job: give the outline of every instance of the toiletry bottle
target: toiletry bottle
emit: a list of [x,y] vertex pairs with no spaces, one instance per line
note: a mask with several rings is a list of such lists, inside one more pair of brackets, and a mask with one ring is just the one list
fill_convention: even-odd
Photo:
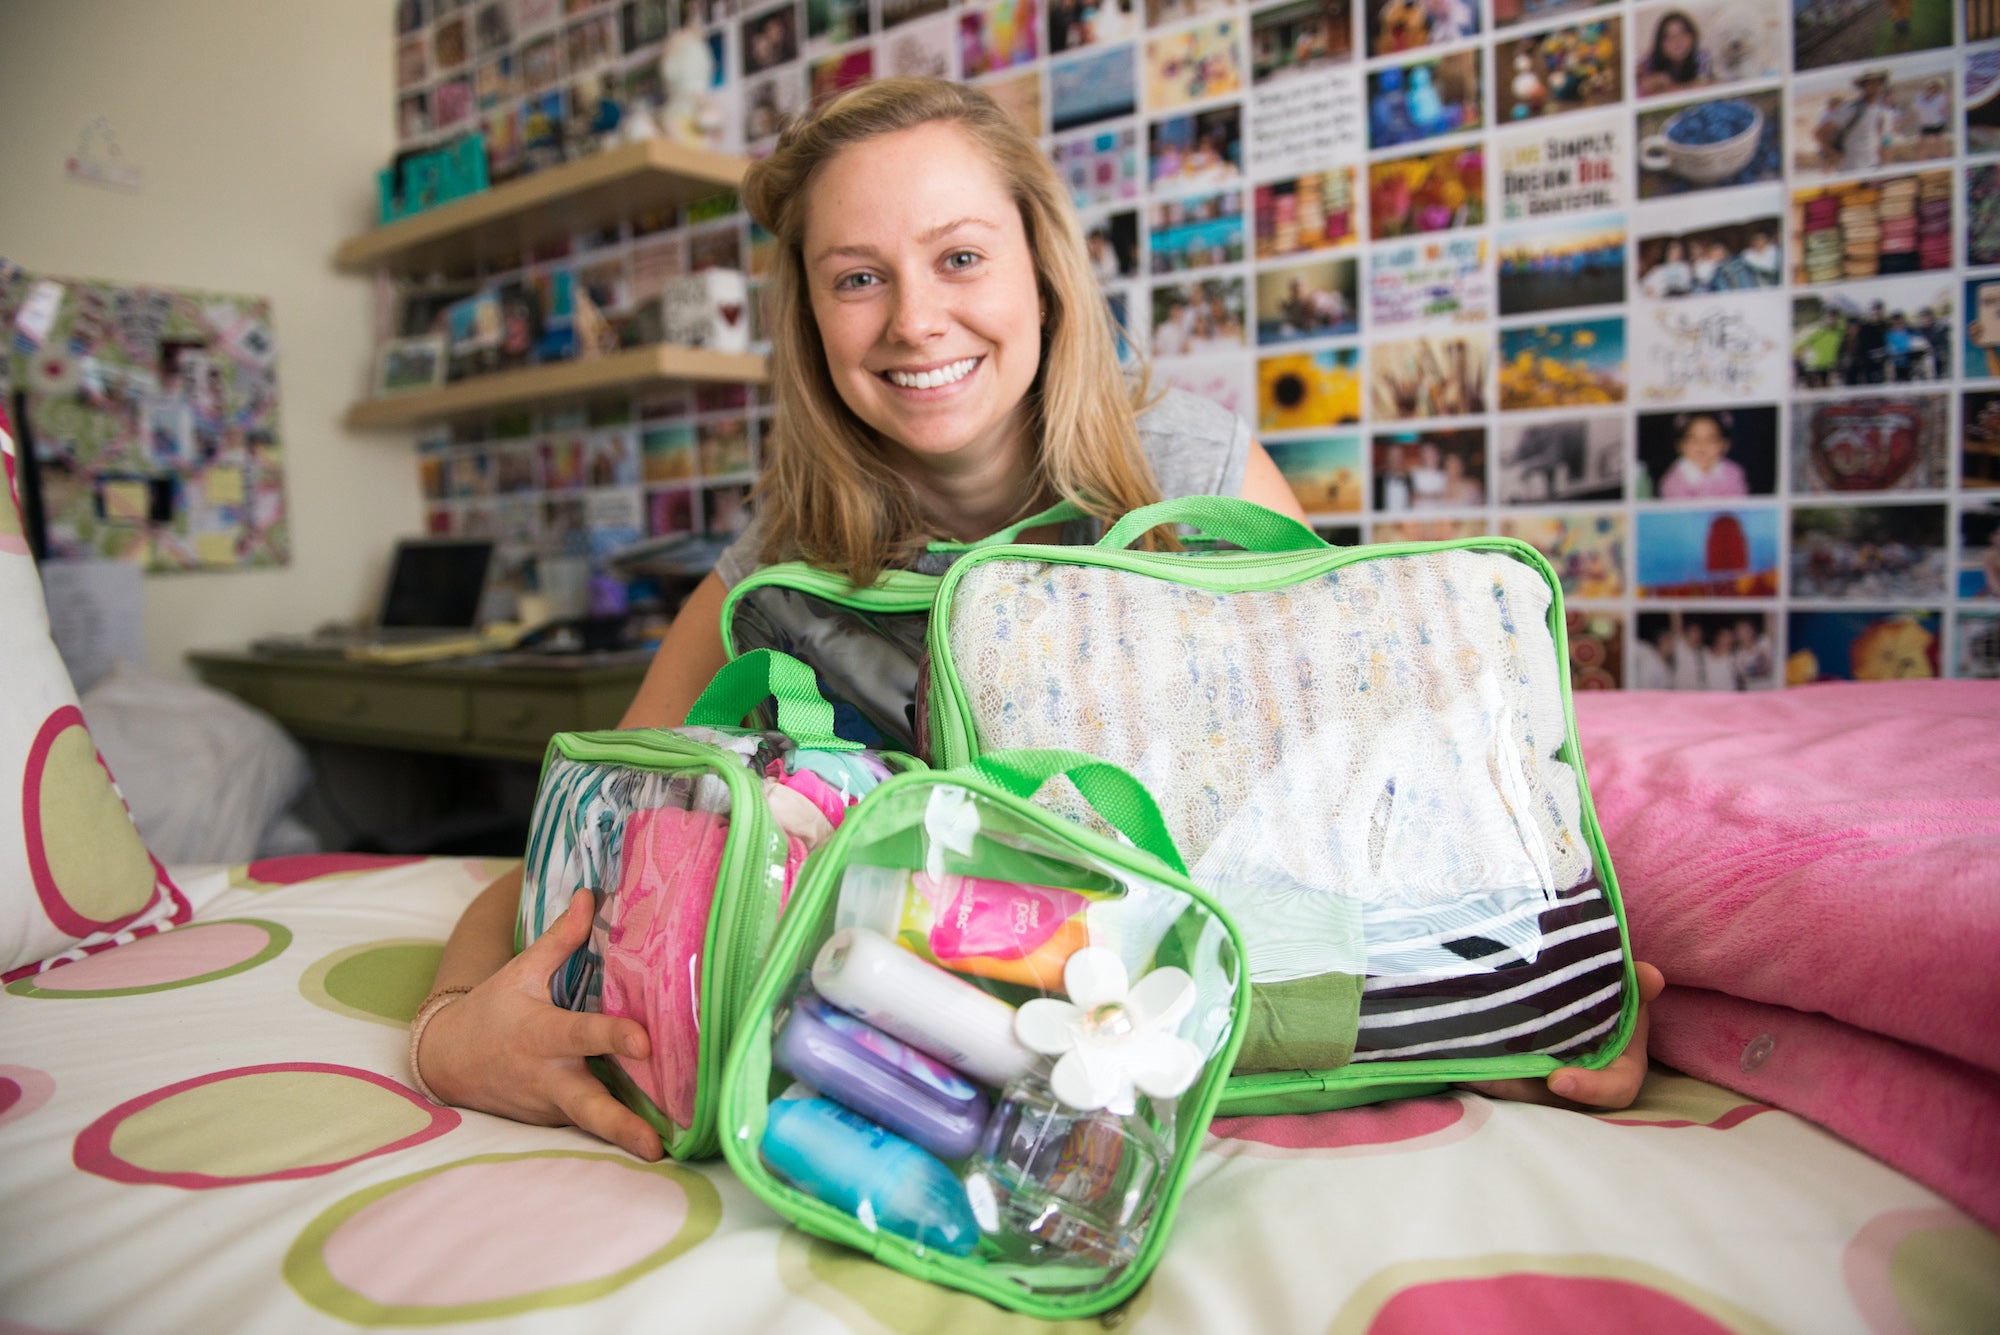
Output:
[[1074,890],[1028,883],[949,874],[934,878],[926,872],[855,865],[844,872],[836,921],[839,926],[864,926],[951,970],[1052,991],[1061,991],[1064,967],[1070,955],[1091,942],[1083,914],[1092,899]]
[[783,1098],[771,1103],[761,1147],[763,1159],[778,1174],[804,1192],[852,1214],[870,1228],[888,1231],[948,1254],[962,1256],[972,1253],[980,1237],[962,1186],[943,1163],[917,1146],[827,1098]]
[[820,995],[835,1005],[983,1083],[998,1087],[1036,1067],[1039,1060],[1014,1037],[1015,1007],[864,928],[839,930],[822,945],[812,968],[812,984]]
[[980,1090],[948,1066],[831,1005],[807,987],[796,996],[772,1044],[773,1065],[945,1160],[963,1159],[977,1146],[988,1112],[988,1100]]

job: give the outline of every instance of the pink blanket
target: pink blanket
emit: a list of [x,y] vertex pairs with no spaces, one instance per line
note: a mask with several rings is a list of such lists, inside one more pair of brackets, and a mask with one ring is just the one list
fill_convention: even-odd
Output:
[[1635,955],[1660,966],[1670,982],[1817,1013],[2000,1071],[2000,700],[2000,682],[1939,681],[1820,685],[1761,694],[1586,693],[1576,699],[1579,731],[1595,804],[1628,913]]

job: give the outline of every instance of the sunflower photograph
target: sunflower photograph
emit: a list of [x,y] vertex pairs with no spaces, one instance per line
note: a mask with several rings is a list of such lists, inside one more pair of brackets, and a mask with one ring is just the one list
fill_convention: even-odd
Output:
[[1359,423],[1361,406],[1360,354],[1357,348],[1336,348],[1264,358],[1259,361],[1258,380],[1259,428],[1265,431],[1301,430]]

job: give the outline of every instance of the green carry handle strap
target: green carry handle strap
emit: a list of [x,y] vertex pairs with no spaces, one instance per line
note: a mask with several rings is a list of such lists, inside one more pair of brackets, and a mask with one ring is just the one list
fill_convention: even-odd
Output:
[[768,697],[777,700],[776,727],[805,749],[846,751],[863,749],[862,744],[836,736],[834,707],[821,696],[813,671],[801,661],[772,649],[758,649],[729,662],[712,680],[687,714],[687,725],[735,727]]
[[1184,876],[1188,871],[1153,797],[1135,777],[1116,764],[1079,752],[1054,749],[1023,749],[988,753],[968,768],[1022,799],[1031,799],[1049,779],[1066,774],[1097,813],[1132,840],[1133,844]]
[[1015,542],[1025,530],[1048,524],[1065,522],[1090,517],[1073,500],[1063,499],[1047,509],[1017,521],[985,537],[969,543],[930,543],[926,549],[930,551],[967,551]]
[[1214,496],[1192,496],[1159,502],[1127,513],[1096,544],[1099,548],[1123,549],[1153,528],[1165,524],[1187,524],[1210,536],[1255,552],[1277,552],[1325,549],[1329,545],[1303,523],[1254,503],[1237,498]]

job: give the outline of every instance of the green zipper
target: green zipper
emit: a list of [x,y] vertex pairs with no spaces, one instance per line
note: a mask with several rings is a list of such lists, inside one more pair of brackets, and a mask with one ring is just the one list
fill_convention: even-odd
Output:
[[851,609],[886,614],[913,614],[926,612],[931,608],[940,577],[902,570],[885,571],[871,587],[857,587],[840,575],[802,562],[786,562],[758,569],[728,591],[720,615],[721,637],[727,657],[738,657],[732,627],[738,601],[756,588],[774,586],[801,591]]
[[[647,1120],[671,1140],[667,1147],[675,1159],[707,1157],[716,1151],[716,1083],[742,1008],[743,980],[758,966],[755,943],[763,921],[760,911],[771,858],[768,816],[760,781],[735,753],[661,729],[559,734],[553,744],[566,758],[580,763],[613,764],[654,772],[677,773],[699,770],[719,774],[730,790],[732,810],[704,943],[699,1007],[695,1104],[689,1127],[676,1130],[662,1112]],[[756,894],[742,893],[754,875]],[[683,763],[661,765],[660,757]]]

